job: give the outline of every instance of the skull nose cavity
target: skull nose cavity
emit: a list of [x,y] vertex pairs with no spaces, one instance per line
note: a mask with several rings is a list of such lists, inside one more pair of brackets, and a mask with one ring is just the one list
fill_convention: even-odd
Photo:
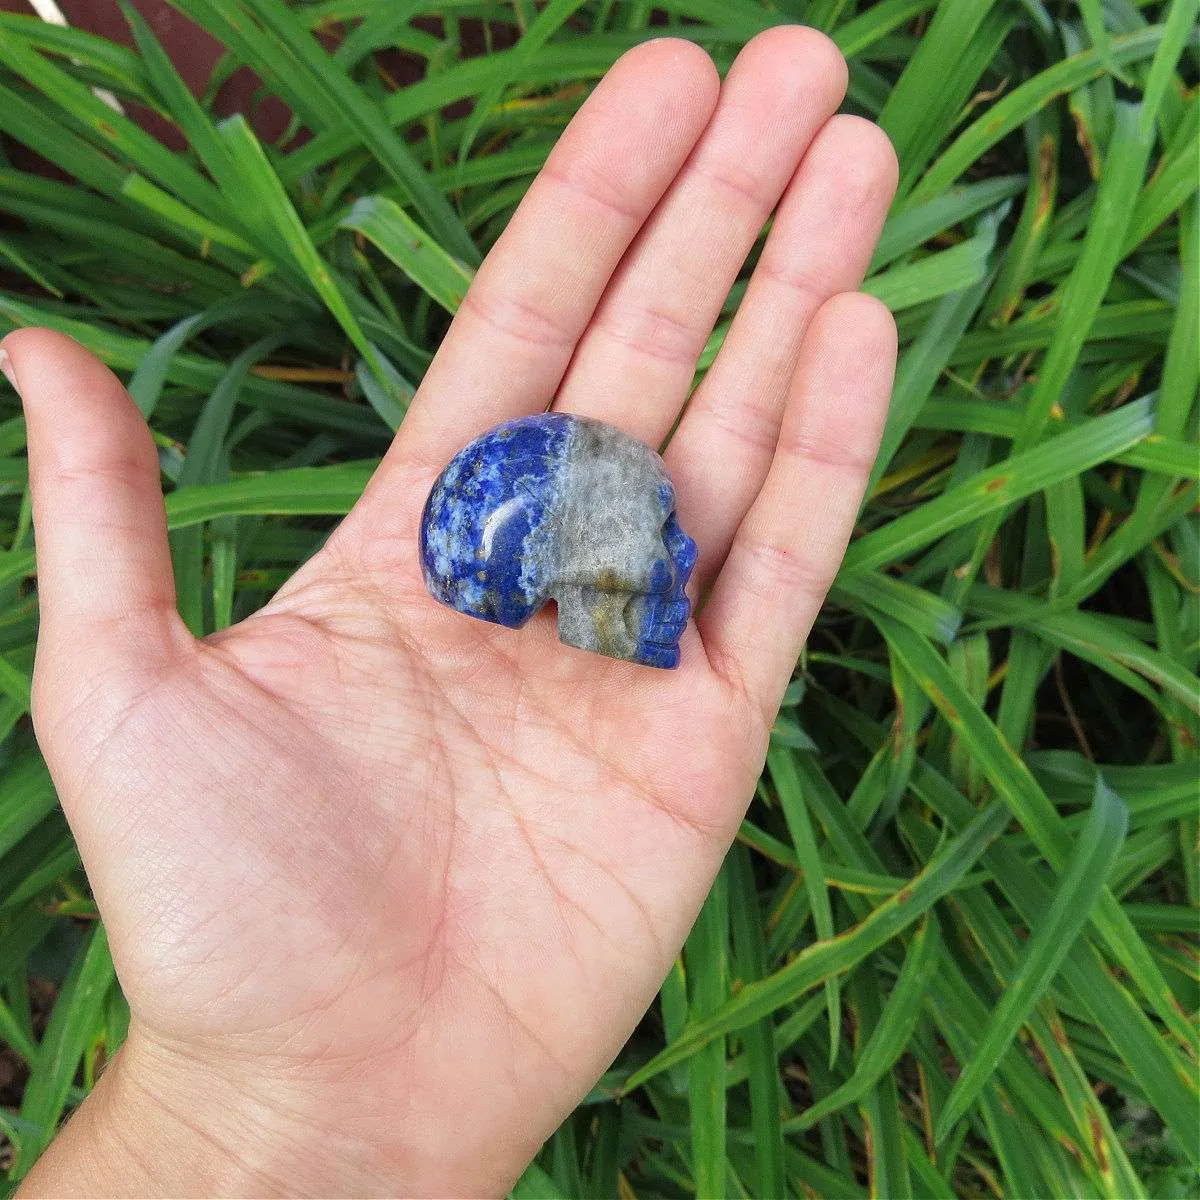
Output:
[[694,540],[682,530],[673,512],[664,527],[664,541],[675,568],[675,586],[680,592],[685,587],[697,561],[698,549]]
[[678,643],[691,611],[684,589],[696,561],[696,543],[681,530],[674,512],[675,493],[659,455],[622,431],[601,422],[557,413],[545,413],[504,423],[463,448],[436,480],[422,519],[420,546],[425,580],[434,598],[464,614],[518,628],[552,598],[557,602],[559,637],[565,644],[668,670],[679,663]]

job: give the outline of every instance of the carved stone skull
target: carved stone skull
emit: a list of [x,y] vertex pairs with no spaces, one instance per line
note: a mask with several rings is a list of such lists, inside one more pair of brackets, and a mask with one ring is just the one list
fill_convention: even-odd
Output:
[[564,644],[665,669],[679,664],[678,643],[691,610],[684,589],[696,559],[696,547],[676,521],[674,490],[659,456],[636,439],[600,421],[548,412],[507,422],[476,439],[457,454],[438,478],[427,501],[421,527],[421,556],[426,583],[435,599],[463,613],[517,629],[553,598],[557,604],[559,637]]

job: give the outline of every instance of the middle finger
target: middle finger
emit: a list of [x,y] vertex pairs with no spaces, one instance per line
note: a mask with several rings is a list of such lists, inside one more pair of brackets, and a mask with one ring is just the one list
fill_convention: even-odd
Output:
[[700,354],[737,274],[813,137],[840,104],[847,79],[845,63],[835,45],[819,31],[797,26],[780,26],[756,36],[739,54],[723,84],[716,112],[689,159],[616,270],[561,384],[554,409],[607,420],[655,447],[666,437],[684,401]]

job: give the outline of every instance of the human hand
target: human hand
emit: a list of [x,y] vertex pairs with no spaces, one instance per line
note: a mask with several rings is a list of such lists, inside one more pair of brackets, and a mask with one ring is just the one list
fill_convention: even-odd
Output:
[[[26,408],[43,614],[33,697],[36,728],[94,888],[132,1015],[128,1044],[28,1182],[30,1191],[100,1195],[103,1191],[480,1195],[502,1193],[621,1048],[676,956],[751,797],[780,697],[844,550],[878,441],[895,361],[895,328],[881,304],[857,293],[896,182],[894,156],[882,132],[860,119],[835,116],[847,75],[833,44],[812,30],[782,26],[751,41],[722,85],[703,51],[673,38],[642,45],[617,63],[577,115],[477,276],[385,460],[359,503],[328,541],[265,608],[238,626],[197,642],[177,617],[155,451],[141,418],[112,375],[71,340],[27,329],[2,344]],[[666,450],[683,526],[700,544],[692,595],[712,592],[684,636],[679,670],[659,671],[560,647],[550,613],[517,632],[470,620],[433,602],[421,578],[416,542],[421,507],[439,470],[465,442],[498,421],[548,406],[604,419],[657,446],[674,426],[707,335],[767,216],[778,206],[772,230],[729,335]]]

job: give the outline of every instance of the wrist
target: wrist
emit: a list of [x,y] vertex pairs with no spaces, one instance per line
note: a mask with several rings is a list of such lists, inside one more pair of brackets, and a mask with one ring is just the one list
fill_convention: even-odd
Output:
[[399,1194],[410,1191],[403,1162],[371,1145],[342,1136],[335,1117],[304,1089],[295,1092],[266,1080],[246,1077],[163,1047],[131,1030],[129,1041],[108,1066],[92,1092],[29,1175],[20,1196],[157,1196],[189,1194],[227,1196]]
[[234,1115],[244,1110],[245,1097],[229,1095],[229,1086],[198,1070],[192,1080],[137,1042],[132,1030],[130,1040],[107,1066],[93,1090],[32,1170],[19,1196],[210,1195],[263,1195],[278,1192],[285,1181],[272,1179],[279,1158],[277,1134],[265,1130],[263,1121]]

